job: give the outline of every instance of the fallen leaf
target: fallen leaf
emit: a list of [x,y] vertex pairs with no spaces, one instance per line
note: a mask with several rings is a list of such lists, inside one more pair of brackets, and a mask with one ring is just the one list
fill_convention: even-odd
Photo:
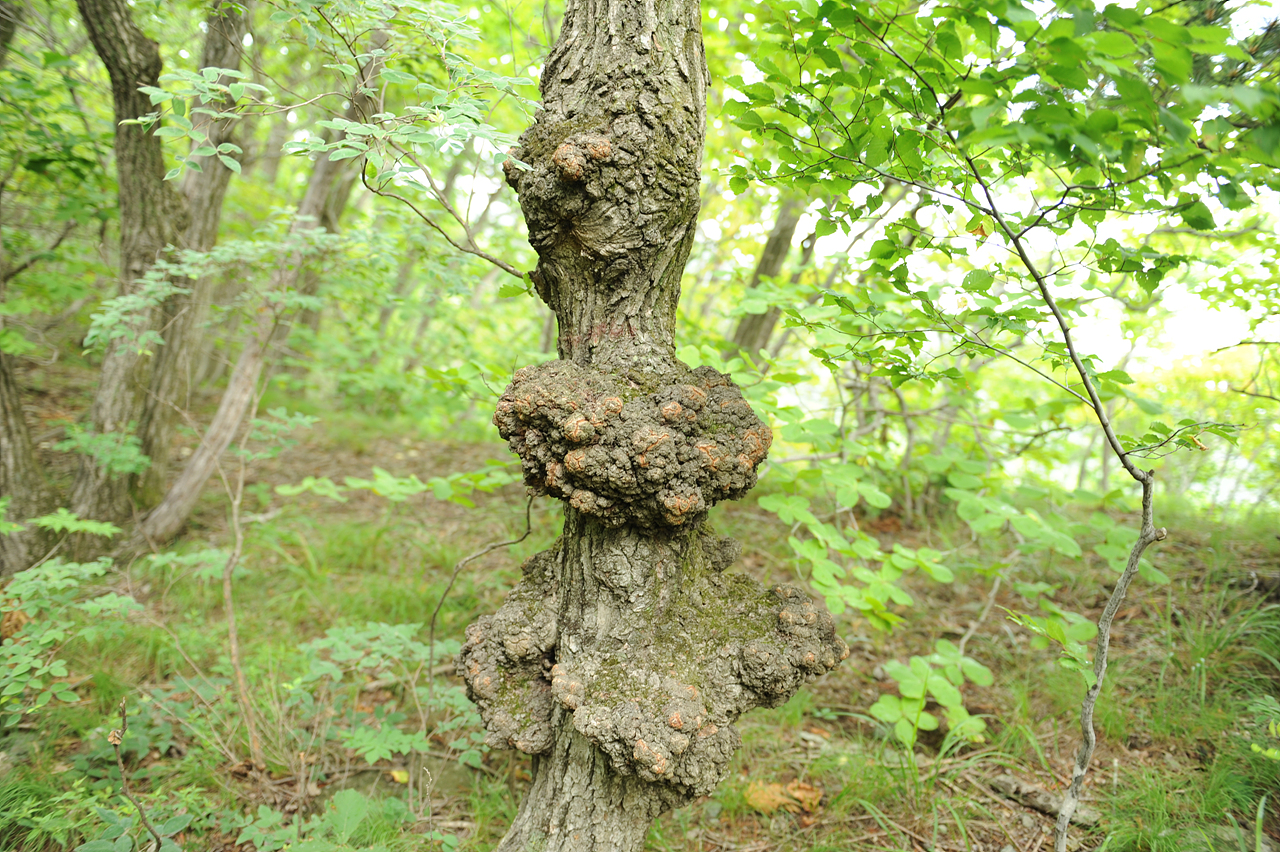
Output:
[[751,808],[764,814],[771,814],[789,804],[796,807],[783,785],[776,783],[766,783],[755,781],[748,784],[744,797],[745,801]]
[[771,814],[780,809],[793,813],[807,812],[812,813],[818,809],[824,791],[819,787],[796,780],[784,785],[777,783],[751,782],[747,787],[744,798],[748,805],[753,809],[764,814]]
[[15,636],[31,619],[24,611],[13,609],[4,612],[0,620],[0,640],[6,640]]
[[409,780],[409,773],[405,770],[391,770],[390,775],[395,782],[402,784],[407,784]]
[[786,788],[787,793],[809,814],[817,811],[824,793],[821,787],[796,780],[788,784]]

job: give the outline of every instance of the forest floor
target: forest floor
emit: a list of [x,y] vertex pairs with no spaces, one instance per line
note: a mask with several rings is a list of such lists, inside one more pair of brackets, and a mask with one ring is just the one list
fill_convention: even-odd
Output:
[[[117,565],[97,589],[132,594],[144,608],[62,649],[78,701],[53,702],[0,733],[0,850],[71,849],[91,839],[117,836],[112,827],[135,814],[117,795],[120,774],[107,735],[125,698],[131,715],[122,755],[131,788],[155,824],[192,817],[174,837],[183,848],[270,852],[309,837],[355,848],[484,850],[500,839],[530,776],[528,759],[478,747],[478,727],[447,661],[469,622],[498,608],[523,559],[550,545],[558,532],[559,508],[544,498],[530,504],[528,537],[455,569],[465,556],[525,532],[527,499],[518,483],[474,496],[474,509],[423,492],[395,502],[368,490],[347,491],[345,503],[310,492],[284,497],[275,489],[315,477],[369,479],[376,468],[423,481],[509,459],[502,444],[439,441],[377,418],[338,413],[299,437],[294,445],[246,467],[241,529],[245,543],[232,580],[246,695],[236,690],[220,576],[233,539],[227,490],[215,481],[174,554]],[[1008,796],[1008,778],[1058,796],[1071,776],[1083,683],[1004,612],[1029,608],[1018,584],[1048,583],[1055,603],[1096,620],[1116,575],[1098,558],[1025,557],[1003,536],[972,537],[944,501],[909,525],[892,513],[855,519],[889,550],[894,543],[941,550],[957,578],[945,586],[914,575],[904,581],[915,602],[893,633],[876,632],[848,611],[836,618],[853,651],[846,663],[777,710],[752,712],[739,722],[745,744],[715,794],[660,819],[649,835],[650,850],[959,850],[1037,852],[1053,848],[1052,817]],[[1098,709],[1099,746],[1083,795],[1098,821],[1072,829],[1070,849],[1260,851],[1280,848],[1280,765],[1251,747],[1276,747],[1257,702],[1280,693],[1280,543],[1271,529],[1226,526],[1205,518],[1161,515],[1171,535],[1148,555],[1172,580],[1166,585],[1135,584],[1115,622],[1110,673]],[[884,665],[934,653],[938,640],[949,640],[996,674],[992,686],[965,685],[964,704],[988,726],[981,741],[955,743],[927,730],[908,751],[868,711],[880,696],[897,690]],[[755,505],[755,496],[712,512],[712,525],[745,543],[738,569],[763,581],[804,584],[787,545],[788,529]],[[332,818],[334,792],[349,787],[363,795],[357,829],[343,835]],[[367,623],[416,625],[397,646],[386,627],[362,631]],[[430,735],[409,749],[419,718]],[[257,740],[265,767],[253,766],[251,740]],[[1088,516],[1092,508],[1041,507]],[[229,462],[227,484],[234,493],[238,470]]]

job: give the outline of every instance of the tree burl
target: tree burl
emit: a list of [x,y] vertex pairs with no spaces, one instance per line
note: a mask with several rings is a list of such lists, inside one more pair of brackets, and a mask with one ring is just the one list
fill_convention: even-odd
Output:
[[559,361],[520,369],[498,403],[494,423],[521,461],[528,487],[566,502],[564,532],[554,546],[525,562],[522,579],[498,612],[471,625],[457,665],[494,745],[534,754],[533,784],[499,850],[640,850],[652,819],[715,789],[741,740],[733,724],[749,708],[784,704],[804,682],[829,671],[849,654],[829,615],[794,587],[765,588],[745,575],[725,572],[741,552],[736,542],[710,533],[706,512],[718,501],[742,497],[754,484],[773,437],[729,377],[705,367],[691,371],[675,358],[673,339],[680,278],[692,244],[698,211],[707,75],[696,1],[568,0],[562,30],[542,73],[543,106],[506,167],[507,182],[516,190],[540,262],[532,276],[538,295],[557,313]]

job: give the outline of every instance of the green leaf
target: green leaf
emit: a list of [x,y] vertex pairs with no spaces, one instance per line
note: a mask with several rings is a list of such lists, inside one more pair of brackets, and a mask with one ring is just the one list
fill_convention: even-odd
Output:
[[929,680],[929,691],[942,707],[949,707],[962,706],[963,700],[960,692],[951,684],[943,678],[934,676]]
[[60,507],[57,511],[51,514],[32,519],[28,522],[54,532],[83,533],[106,537],[111,537],[121,532],[120,528],[108,522],[81,519],[64,507]]
[[233,158],[224,154],[218,154],[219,161],[227,168],[236,174],[241,174],[241,164]]
[[341,791],[334,795],[332,803],[334,809],[328,820],[333,827],[335,837],[339,843],[346,843],[355,830],[365,818],[368,812],[368,801],[363,795],[356,791],[348,789]]
[[158,831],[163,836],[171,836],[185,829],[192,821],[193,817],[189,814],[182,814],[170,818],[159,827]]
[[1180,212],[1182,220],[1189,226],[1197,230],[1213,230],[1216,226],[1211,212],[1204,202],[1199,200]]
[[994,275],[986,270],[972,270],[964,276],[962,286],[965,290],[970,292],[985,293],[989,291],[995,280]]
[[957,471],[954,471],[947,476],[948,481],[953,487],[970,491],[980,489],[983,485],[982,480],[975,476]]
[[380,73],[381,77],[391,83],[408,84],[412,84],[417,82],[418,78],[412,75],[396,70],[388,68],[383,68]]

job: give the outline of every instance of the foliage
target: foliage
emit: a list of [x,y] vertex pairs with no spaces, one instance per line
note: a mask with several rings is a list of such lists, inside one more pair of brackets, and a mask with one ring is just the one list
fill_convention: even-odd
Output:
[[982,719],[970,715],[964,705],[961,690],[966,680],[982,686],[989,686],[995,681],[991,670],[963,654],[957,646],[946,640],[939,640],[932,655],[928,657],[912,656],[907,665],[893,660],[885,664],[885,672],[897,683],[901,697],[885,694],[868,710],[874,717],[891,726],[895,736],[908,749],[914,747],[920,730],[930,731],[939,728],[939,719],[924,709],[931,699],[942,708],[948,725],[948,737],[951,742],[983,742],[986,725]]
[[[5,727],[16,725],[26,716],[42,709],[52,701],[72,702],[80,699],[66,681],[70,674],[66,661],[58,656],[67,643],[77,640],[92,641],[114,630],[118,620],[140,607],[132,598],[109,592],[87,597],[82,588],[87,582],[104,575],[112,565],[106,558],[93,563],[65,563],[55,559],[21,573],[9,581],[4,590],[4,623],[15,627],[0,643],[0,713]],[[87,623],[78,623],[77,615],[87,618]]]
[[[1134,505],[1106,461],[1084,375],[1125,450],[1156,471],[1173,543],[1141,560],[1098,732],[1133,763],[1094,789],[1108,808],[1109,848],[1180,848],[1185,829],[1274,824],[1262,797],[1276,786],[1274,611],[1237,600],[1274,562],[1274,518],[1279,490],[1276,272],[1277,31],[1237,21],[1246,13],[1205,1],[1157,8],[1009,1],[894,7],[874,2],[781,1],[703,9],[714,118],[708,133],[701,231],[683,285],[678,355],[727,373],[776,429],[757,502],[715,511],[748,545],[741,569],[786,581],[793,574],[823,598],[866,665],[744,723],[748,752],[712,800],[661,823],[652,848],[805,843],[808,848],[958,846],[960,833],[1016,831],[966,779],[1015,766],[1024,776],[1064,776],[1080,690],[1090,679],[1099,590],[1115,582],[1138,535]],[[108,574],[107,564],[50,561],[9,581],[1,650],[3,749],[18,767],[0,779],[0,842],[16,849],[149,843],[107,738],[117,700],[137,695],[122,748],[126,776],[161,833],[192,849],[214,834],[257,849],[485,848],[509,819],[520,763],[488,751],[475,712],[446,672],[463,624],[501,595],[528,547],[456,574],[461,556],[505,535],[519,477],[494,445],[488,414],[514,366],[554,357],[554,324],[530,298],[531,265],[517,206],[501,186],[506,146],[528,122],[556,8],[447,7],[426,2],[259,4],[245,49],[252,71],[198,67],[203,9],[162,3],[131,8],[162,46],[166,72],[144,125],[163,140],[169,179],[203,168],[232,172],[218,246],[203,254],[176,250],[122,297],[114,274],[118,229],[109,87],[73,11],[19,29],[0,74],[0,332],[53,491],[65,491],[69,452],[85,455],[109,474],[140,473],[147,465],[131,426],[100,435],[81,425],[98,358],[112,345],[161,357],[167,332],[142,320],[181,294],[207,294],[204,349],[190,354],[192,393],[182,413],[197,435],[215,404],[225,373],[266,309],[280,319],[270,343],[269,411],[236,435],[246,475],[242,554],[208,494],[184,539]],[[812,813],[761,820],[745,804],[744,787],[763,778],[824,785],[828,794]],[[803,210],[792,255],[779,273],[750,286],[762,242],[781,206],[793,199]],[[248,802],[246,717],[257,720],[273,780],[301,779],[287,794],[300,804]],[[318,162],[343,166],[321,228],[294,228],[289,212]],[[0,496],[0,535],[35,525],[105,537],[120,530],[63,508],[39,518],[5,516]],[[229,563],[251,703],[237,701],[221,581]],[[761,352],[729,346],[733,323],[776,311],[782,324]],[[338,790],[350,768],[370,769],[385,787],[367,795]],[[137,605],[101,592],[108,577],[148,605],[148,620],[126,618]],[[1076,372],[1046,292],[1074,334],[1083,370]],[[940,781],[926,801],[905,794],[927,765]],[[867,689],[859,672],[879,660],[893,685]],[[209,146],[207,120],[234,122],[237,135]],[[1230,339],[1208,341],[1209,318],[1236,317]],[[964,835],[963,844],[1027,846],[1017,837]],[[540,546],[550,543],[553,516],[533,509]],[[433,821],[443,791],[452,829]],[[434,649],[424,619],[439,605]]]

